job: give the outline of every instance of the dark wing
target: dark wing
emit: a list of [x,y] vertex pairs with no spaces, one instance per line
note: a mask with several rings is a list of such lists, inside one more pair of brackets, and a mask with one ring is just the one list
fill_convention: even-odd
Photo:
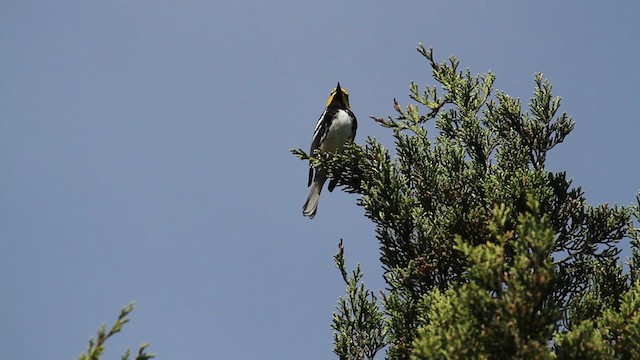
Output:
[[[331,121],[335,113],[335,109],[331,108],[326,108],[320,117],[316,125],[313,135],[309,156],[313,156],[314,150],[318,149],[329,129]],[[313,179],[314,170],[310,163],[308,182],[308,186],[311,186]]]
[[355,138],[357,130],[357,121],[355,116],[351,110],[347,110],[348,114],[350,115],[353,120],[352,127],[352,133],[351,140],[353,141]]

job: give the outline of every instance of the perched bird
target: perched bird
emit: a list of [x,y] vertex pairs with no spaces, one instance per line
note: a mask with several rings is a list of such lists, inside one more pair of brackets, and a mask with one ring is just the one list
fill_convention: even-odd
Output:
[[[336,152],[340,151],[346,142],[355,138],[357,127],[356,117],[350,109],[349,98],[348,92],[344,89],[338,83],[336,87],[331,93],[324,111],[317,122],[314,132],[310,151],[310,155],[313,155],[314,150],[319,149],[325,152]],[[303,207],[303,215],[313,219],[316,214],[320,194],[327,177],[327,173],[326,169],[320,168],[313,168],[310,163],[308,186],[312,186],[307,199]],[[335,178],[329,182],[328,190],[332,193],[339,179]]]

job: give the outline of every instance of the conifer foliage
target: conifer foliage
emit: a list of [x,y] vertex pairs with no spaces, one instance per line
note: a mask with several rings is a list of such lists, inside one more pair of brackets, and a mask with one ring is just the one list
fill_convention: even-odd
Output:
[[[573,185],[564,172],[551,172],[544,167],[550,151],[567,137],[575,126],[571,116],[559,112],[560,98],[553,97],[551,84],[540,74],[535,74],[535,89],[525,111],[520,100],[494,89],[494,73],[474,75],[459,68],[459,61],[453,56],[441,63],[434,60],[433,51],[420,45],[417,49],[430,66],[435,85],[420,89],[416,82],[410,85],[411,104],[403,108],[394,100],[395,117],[371,118],[394,134],[395,157],[375,138],[367,138],[365,144],[349,144],[342,154],[306,153],[300,149],[291,151],[298,157],[327,168],[332,177],[338,174],[343,191],[360,195],[358,203],[375,226],[386,285],[380,300],[362,284],[359,267],[348,277],[341,248],[335,260],[347,285],[347,293],[340,301],[333,318],[334,352],[342,359],[371,359],[377,354],[390,359],[575,359],[579,358],[630,359],[640,355],[640,230],[632,225],[640,215],[640,195],[633,206],[588,205],[581,187]],[[634,254],[625,272],[619,256],[622,239],[630,239]],[[427,129],[433,121],[434,135]]]
[[[106,324],[103,324],[98,331],[96,338],[91,338],[89,341],[86,352],[84,352],[79,356],[78,360],[100,360],[106,349],[105,345],[106,341],[121,331],[124,325],[130,321],[129,315],[133,310],[135,306],[135,302],[131,302],[130,304],[122,309],[116,321],[108,331]],[[155,354],[147,353],[148,343],[143,343],[135,354],[133,360],[149,360],[155,358]],[[131,352],[128,348],[121,357],[121,360],[131,360]]]

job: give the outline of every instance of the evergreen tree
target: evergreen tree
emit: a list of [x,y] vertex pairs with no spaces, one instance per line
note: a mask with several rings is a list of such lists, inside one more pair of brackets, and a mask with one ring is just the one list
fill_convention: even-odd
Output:
[[[113,336],[121,331],[124,325],[130,321],[129,315],[133,310],[135,306],[135,302],[131,302],[130,304],[122,309],[115,323],[108,331],[105,323],[99,330],[96,338],[90,338],[86,351],[79,356],[78,360],[100,360],[103,354],[104,354],[106,341]],[[149,360],[155,357],[155,354],[151,354],[147,353],[148,343],[143,343],[135,354],[133,360]],[[131,352],[128,348],[121,357],[121,360],[130,360]]]
[[[394,100],[395,117],[371,118],[394,133],[395,157],[378,140],[368,137],[364,145],[349,144],[342,154],[292,152],[305,161],[311,154],[314,166],[325,166],[346,192],[360,194],[358,203],[376,226],[386,287],[380,302],[362,283],[359,267],[348,277],[341,248],[335,260],[347,285],[347,295],[340,299],[333,321],[335,353],[342,359],[369,359],[386,346],[387,359],[545,359],[627,359],[640,358],[640,251],[640,230],[633,227],[632,218],[640,217],[640,195],[636,206],[589,205],[581,188],[573,185],[564,172],[551,172],[544,167],[549,151],[562,142],[575,126],[568,114],[559,112],[560,98],[552,96],[552,85],[539,74],[535,74],[535,89],[527,111],[522,110],[521,101],[493,88],[495,77],[493,73],[474,75],[468,70],[461,71],[455,56],[442,63],[435,62],[432,49],[417,47],[430,66],[437,86],[427,86],[421,91],[416,83],[410,83],[410,97],[413,103],[403,108]],[[634,255],[625,274],[619,258],[621,238],[630,237]],[[427,132],[427,122],[435,122],[436,137]]]

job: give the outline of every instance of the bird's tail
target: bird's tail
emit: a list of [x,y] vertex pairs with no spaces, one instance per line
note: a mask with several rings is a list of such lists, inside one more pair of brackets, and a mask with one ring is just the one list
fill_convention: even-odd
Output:
[[303,215],[309,217],[311,220],[315,217],[317,210],[320,195],[325,182],[327,178],[326,170],[317,170],[312,186],[307,199],[303,207]]

